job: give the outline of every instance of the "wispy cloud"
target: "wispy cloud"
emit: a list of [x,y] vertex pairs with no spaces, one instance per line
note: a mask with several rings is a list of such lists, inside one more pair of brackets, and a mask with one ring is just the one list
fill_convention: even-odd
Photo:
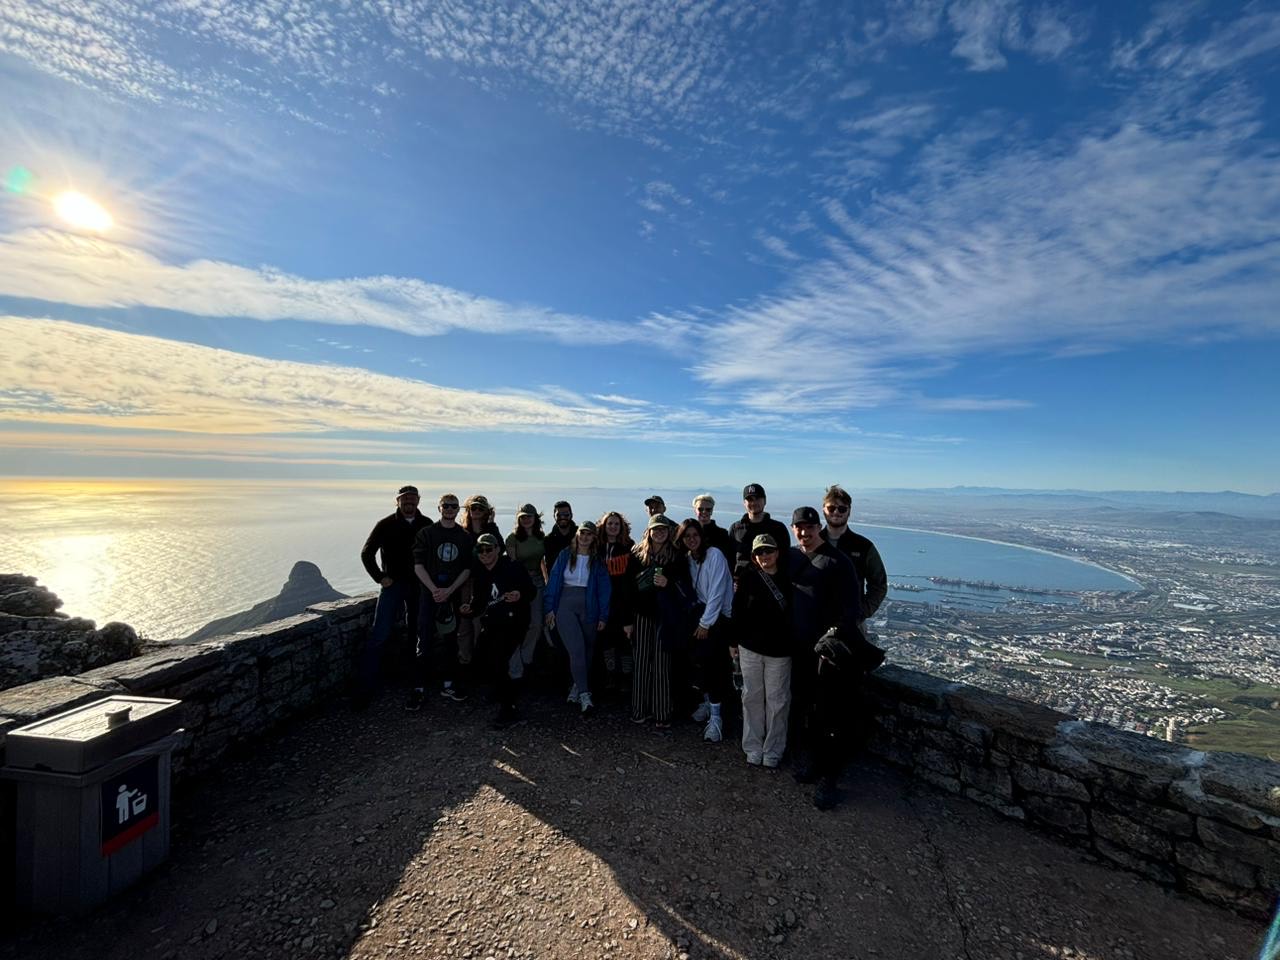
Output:
[[205,434],[311,434],[329,431],[420,432],[427,430],[485,429],[589,436],[620,431],[635,421],[632,412],[588,402],[453,389],[347,367],[270,360],[194,345],[59,321],[0,316],[0,338],[6,345],[0,360],[0,419],[22,422],[175,431]]
[[[516,333],[553,337],[567,342],[618,343],[635,339],[639,334],[626,325],[559,313],[539,307],[509,304],[416,279],[387,276],[332,280],[312,280],[267,267],[252,269],[220,261],[199,260],[176,264],[165,262],[135,247],[49,230],[31,229],[0,235],[0,294],[96,308],[144,306],[178,311],[199,316],[240,317],[265,321],[291,319],[342,325],[368,325],[415,335],[440,335],[456,328],[483,334]],[[342,347],[339,341],[323,340],[330,347]]]

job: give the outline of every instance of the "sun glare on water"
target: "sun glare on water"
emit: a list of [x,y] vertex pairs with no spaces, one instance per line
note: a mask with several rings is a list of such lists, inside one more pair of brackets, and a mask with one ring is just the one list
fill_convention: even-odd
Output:
[[100,233],[110,229],[114,221],[110,214],[101,204],[89,197],[76,191],[64,191],[56,196],[53,201],[54,210],[60,218],[74,228]]

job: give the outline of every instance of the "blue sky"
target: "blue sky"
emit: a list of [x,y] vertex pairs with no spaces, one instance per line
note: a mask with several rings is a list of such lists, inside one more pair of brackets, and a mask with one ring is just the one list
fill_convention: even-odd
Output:
[[[1280,346],[1280,9],[1273,3],[1054,4],[988,0],[892,0],[883,3],[593,2],[165,2],[15,0],[0,32],[0,168],[9,186],[0,200],[0,474],[33,476],[266,477],[457,483],[512,473],[580,485],[825,485],[1277,490]],[[57,218],[51,202],[66,189],[93,197],[114,221],[98,233]]]

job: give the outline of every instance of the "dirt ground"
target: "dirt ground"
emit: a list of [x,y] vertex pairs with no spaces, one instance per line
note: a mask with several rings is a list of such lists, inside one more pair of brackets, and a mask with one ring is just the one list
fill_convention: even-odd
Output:
[[430,702],[421,714],[404,713],[401,698],[389,693],[362,714],[336,702],[177,792],[172,859],[122,898],[79,921],[26,919],[0,941],[0,957],[114,960],[239,957],[664,958],[1022,958],[1161,958],[1257,958],[1264,931],[1260,925],[1126,874],[970,802],[937,792],[872,759],[853,764],[842,781],[842,804],[832,813],[819,812],[788,773],[747,766],[736,743],[705,744],[691,721],[666,734],[632,725],[618,703],[585,720],[548,695],[525,705],[526,721],[501,733],[488,728],[493,708],[480,701]]

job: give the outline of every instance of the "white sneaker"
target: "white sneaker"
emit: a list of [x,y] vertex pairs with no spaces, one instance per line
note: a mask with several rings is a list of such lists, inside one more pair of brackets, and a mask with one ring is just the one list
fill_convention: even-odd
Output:
[[703,700],[692,715],[692,721],[699,723],[706,723],[710,717],[710,706],[709,701]]
[[590,692],[585,692],[580,695],[581,714],[586,714],[592,711],[594,706]]
[[567,702],[571,704],[575,704],[579,702],[579,692],[576,683],[571,686],[567,699]]
[[721,742],[723,738],[722,735],[722,719],[718,714],[710,715],[704,730],[703,739],[710,742]]

